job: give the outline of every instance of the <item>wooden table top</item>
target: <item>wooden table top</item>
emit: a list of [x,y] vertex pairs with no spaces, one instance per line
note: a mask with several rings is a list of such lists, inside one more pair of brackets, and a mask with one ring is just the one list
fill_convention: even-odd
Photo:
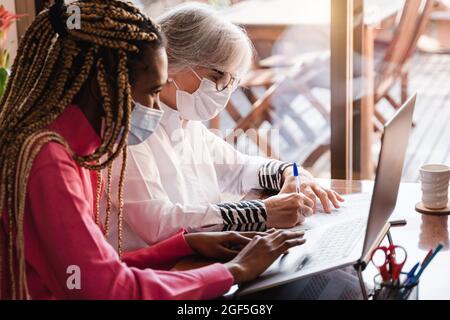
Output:
[[[255,25],[310,25],[314,26],[323,25],[329,25],[331,17],[331,4],[330,0],[317,0],[313,1],[307,0],[247,0],[236,4],[224,10],[223,15],[231,21],[236,24],[248,26]],[[364,18],[366,24],[377,24],[396,13],[403,7],[404,0],[365,0],[365,11]]]
[[[419,299],[450,299],[450,277],[447,273],[450,269],[449,233],[448,216],[427,216],[419,214],[415,210],[416,203],[420,201],[421,195],[420,184],[412,183],[402,183],[400,189],[396,208],[392,216],[404,218],[407,222],[406,226],[392,229],[391,233],[395,244],[403,246],[407,250],[408,258],[404,268],[407,272],[417,262],[422,261],[429,250],[434,248],[440,243],[444,244],[444,248],[435,258],[421,277],[419,289]],[[367,181],[318,180],[321,185],[331,188],[342,194],[371,193],[373,188],[373,181]],[[193,257],[182,261],[176,266],[175,270],[182,270],[191,269],[211,263],[201,259]],[[367,282],[372,282],[374,276],[377,272],[376,268],[371,265],[364,271],[364,277]],[[255,191],[249,193],[245,198],[260,198],[265,196],[260,192]]]

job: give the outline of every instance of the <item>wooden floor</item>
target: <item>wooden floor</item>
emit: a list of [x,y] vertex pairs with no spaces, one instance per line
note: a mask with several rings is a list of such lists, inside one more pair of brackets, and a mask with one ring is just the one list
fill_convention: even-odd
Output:
[[[419,53],[415,56],[410,79],[410,93],[418,92],[418,99],[414,117],[416,124],[411,136],[403,176],[403,181],[413,182],[419,180],[419,169],[423,164],[432,163],[441,163],[450,165],[450,54],[429,54]],[[299,130],[302,124],[293,123],[291,116],[289,121],[285,121],[281,128],[285,129],[291,126],[296,133],[296,139],[287,141],[283,137],[281,132],[280,146],[282,159],[288,161],[297,161],[302,157],[301,150],[307,150],[308,145],[314,143],[314,135],[306,135],[304,130]],[[298,106],[294,108],[303,119],[308,119],[308,125],[312,128],[311,132],[319,132],[323,133],[329,131],[329,124],[312,111],[304,101],[297,99]],[[311,169],[316,176],[325,178],[330,177],[330,157],[328,152]],[[384,101],[379,106],[388,118],[394,111]],[[222,128],[229,129],[232,125],[225,115]],[[327,93],[319,92],[318,96],[326,103],[329,99]],[[248,147],[248,140],[243,151],[247,153],[254,153],[257,149]],[[374,145],[374,160],[378,157],[379,145]],[[393,96],[399,96],[397,93],[398,89],[393,89]],[[300,150],[300,154],[290,152],[293,150]]]

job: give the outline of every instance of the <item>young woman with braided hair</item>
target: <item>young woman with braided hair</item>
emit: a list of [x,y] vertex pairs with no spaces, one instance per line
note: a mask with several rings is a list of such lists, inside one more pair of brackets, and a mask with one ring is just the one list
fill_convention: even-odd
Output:
[[[217,297],[227,292],[233,283],[241,283],[255,278],[288,248],[304,243],[301,233],[274,232],[269,234],[208,233],[202,234],[186,234],[184,230],[164,242],[133,252],[121,252],[122,208],[117,215],[118,253],[105,241],[104,234],[108,232],[109,208],[104,222],[98,214],[98,199],[104,187],[110,198],[111,180],[102,181],[100,170],[106,169],[109,173],[114,160],[122,154],[122,165],[118,191],[119,204],[123,203],[122,197],[126,164],[126,145],[141,143],[153,132],[161,115],[159,108],[159,92],[167,81],[167,57],[159,28],[130,3],[116,0],[81,0],[75,2],[81,13],[81,29],[68,29],[65,22],[68,17],[63,0],[57,0],[55,5],[40,14],[28,29],[20,44],[5,93],[0,104],[0,289],[1,299],[97,299],[204,299]],[[210,258],[229,260],[224,264],[216,264],[195,270],[182,272],[156,271],[151,269],[168,270],[181,258],[196,253]],[[80,286],[70,286],[70,270],[79,270]]]

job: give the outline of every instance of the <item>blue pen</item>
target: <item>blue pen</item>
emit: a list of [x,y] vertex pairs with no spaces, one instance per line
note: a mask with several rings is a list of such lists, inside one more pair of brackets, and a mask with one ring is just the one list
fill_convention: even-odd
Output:
[[436,249],[435,249],[433,253],[423,264],[421,268],[416,276],[414,276],[413,280],[414,282],[412,283],[417,283],[423,272],[436,255],[443,247],[442,243],[441,245],[440,243]]
[[403,285],[406,286],[408,286],[411,282],[412,278],[413,278],[416,271],[420,265],[420,262],[419,262],[408,272],[407,277]]
[[299,171],[298,167],[296,163],[294,163],[293,168],[293,173],[295,178],[296,192],[299,193],[300,193],[300,182]]
[[412,275],[413,277],[417,269],[420,265],[419,261],[409,272],[407,275],[408,278],[412,277]]

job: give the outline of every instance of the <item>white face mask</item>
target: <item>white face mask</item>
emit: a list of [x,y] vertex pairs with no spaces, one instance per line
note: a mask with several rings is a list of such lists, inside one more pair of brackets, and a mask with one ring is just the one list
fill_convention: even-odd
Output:
[[193,94],[180,90],[174,80],[173,82],[177,89],[176,94],[176,102],[180,117],[186,120],[203,121],[207,121],[216,117],[226,106],[232,94],[232,88],[229,87],[221,92],[217,92],[216,85],[213,81],[205,78],[201,79],[196,72],[192,70],[194,73],[201,81],[199,88]]
[[135,101],[135,106],[133,111],[131,115],[131,124],[128,139],[128,146],[137,145],[142,143],[148,139],[155,131],[159,124],[163,115],[163,111],[143,106],[143,105]]

